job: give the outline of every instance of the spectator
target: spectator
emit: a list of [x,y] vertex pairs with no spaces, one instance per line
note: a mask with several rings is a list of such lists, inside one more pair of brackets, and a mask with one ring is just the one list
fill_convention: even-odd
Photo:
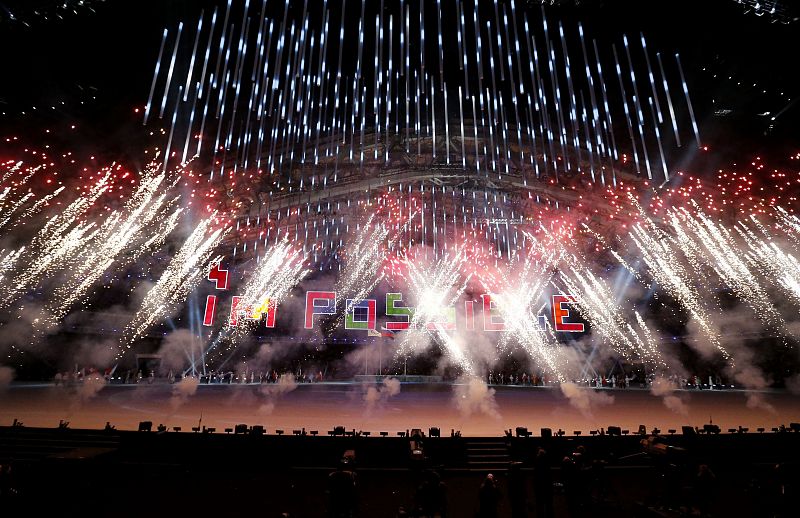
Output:
[[707,464],[701,464],[698,468],[698,472],[695,478],[695,496],[694,500],[695,508],[701,516],[707,516],[709,513],[710,505],[713,499],[716,477]]
[[445,518],[446,514],[446,486],[441,480],[439,474],[432,470],[426,470],[423,474],[423,480],[415,495],[417,515],[433,518]]
[[498,518],[498,506],[500,498],[500,492],[496,484],[493,474],[489,473],[486,477],[480,487],[479,494],[479,507],[478,518]]
[[338,466],[336,470],[330,473],[328,477],[328,518],[352,518],[356,516],[356,474],[348,469],[348,462],[343,459]]

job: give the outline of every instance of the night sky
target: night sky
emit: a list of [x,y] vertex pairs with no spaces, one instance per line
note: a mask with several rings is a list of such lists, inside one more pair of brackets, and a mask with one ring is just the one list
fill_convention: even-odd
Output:
[[[174,28],[180,20],[192,26],[203,8],[210,9],[219,3],[211,0],[152,0],[89,2],[69,15],[56,8],[64,1],[0,1],[0,43],[3,49],[3,79],[0,83],[0,130],[4,135],[34,132],[43,127],[66,128],[78,123],[82,143],[116,153],[132,151],[130,143],[140,137],[133,111],[135,106],[144,106],[164,27]],[[681,54],[704,141],[720,151],[755,153],[766,151],[780,157],[793,149],[798,135],[800,107],[789,100],[800,96],[798,67],[794,50],[800,34],[800,22],[782,24],[748,13],[733,0],[607,1],[560,2],[564,5],[547,8],[548,16],[568,23],[581,20],[589,32],[601,42],[620,43],[623,33],[634,39],[643,31],[652,50]],[[291,1],[290,9],[302,10],[303,2]],[[768,111],[773,115],[784,110],[774,123],[764,113]],[[361,2],[348,2],[349,8],[356,12]],[[787,13],[796,15],[796,9],[787,7]]]

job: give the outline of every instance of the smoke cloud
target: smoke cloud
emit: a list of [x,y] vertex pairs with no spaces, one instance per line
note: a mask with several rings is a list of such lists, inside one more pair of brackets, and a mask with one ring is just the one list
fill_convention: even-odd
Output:
[[377,387],[373,386],[368,387],[363,398],[366,404],[368,414],[379,408],[389,400],[390,398],[399,394],[401,390],[401,384],[399,380],[395,378],[385,378],[382,383],[382,384]]
[[95,397],[106,385],[106,379],[98,374],[93,374],[85,377],[81,385],[78,386],[77,392],[78,402],[80,405],[84,404]]
[[651,392],[654,396],[661,397],[664,405],[674,413],[684,416],[688,416],[688,408],[685,402],[681,398],[674,394],[675,390],[677,389],[677,385],[672,381],[662,377],[656,377],[653,381],[651,388]]
[[188,377],[184,377],[177,383],[173,385],[172,394],[170,402],[173,411],[183,405],[192,396],[196,394],[199,384],[199,378],[189,376]]
[[469,417],[473,415],[485,415],[497,419],[501,418],[495,397],[496,389],[489,388],[487,384],[481,379],[474,377],[461,377],[456,382],[454,389],[454,404],[462,417]]
[[608,405],[614,403],[614,397],[610,395],[587,388],[581,388],[576,383],[570,382],[560,383],[560,389],[571,405],[578,410],[586,417],[592,417],[592,409],[595,407]]
[[258,413],[262,415],[269,415],[273,412],[278,400],[286,394],[296,389],[298,385],[293,374],[285,374],[280,377],[276,383],[262,386],[259,391],[260,395],[263,397],[264,401],[258,408]]
[[158,352],[161,358],[161,369],[165,371],[172,370],[176,371],[181,370],[189,363],[193,350],[195,353],[195,357],[199,357],[202,344],[201,340],[196,337],[189,329],[179,329],[167,335],[164,339]]

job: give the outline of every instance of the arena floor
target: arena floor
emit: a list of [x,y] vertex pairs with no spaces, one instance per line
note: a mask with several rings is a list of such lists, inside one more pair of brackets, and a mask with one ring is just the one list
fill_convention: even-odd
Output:
[[[585,434],[594,429],[615,425],[634,430],[641,424],[664,431],[684,425],[701,426],[711,420],[724,430],[739,426],[770,429],[775,426],[800,421],[800,397],[785,392],[760,392],[754,398],[741,391],[680,391],[673,393],[683,401],[683,414],[670,410],[661,398],[640,389],[596,390],[579,388],[572,404],[557,388],[498,386],[491,400],[481,393],[469,393],[464,386],[445,384],[403,384],[398,395],[368,391],[368,386],[354,383],[318,383],[298,386],[289,392],[279,393],[275,385],[200,385],[194,395],[176,395],[175,387],[167,384],[106,386],[94,394],[82,387],[14,384],[0,394],[0,425],[9,425],[16,418],[29,426],[50,427],[65,419],[74,428],[99,428],[110,422],[119,429],[136,429],[139,422],[147,420],[188,430],[200,424],[222,430],[240,423],[264,425],[269,434],[280,428],[290,434],[293,429],[319,430],[322,435],[337,425],[378,433],[437,426],[447,435],[451,429],[461,430],[463,436],[499,436],[505,429],[526,426],[537,435],[542,427],[565,430],[567,434],[580,429]],[[582,412],[576,405],[584,405]]]

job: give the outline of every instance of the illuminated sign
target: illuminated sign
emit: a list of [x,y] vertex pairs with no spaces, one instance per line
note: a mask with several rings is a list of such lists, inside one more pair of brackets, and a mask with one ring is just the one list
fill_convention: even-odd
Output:
[[[488,332],[504,332],[507,326],[490,294],[481,294],[478,300],[464,300],[464,312],[461,319],[457,318],[456,307],[442,307],[431,321],[425,323],[428,330],[456,330],[458,322],[468,331],[476,331],[476,320],[481,331]],[[276,328],[278,304],[270,299],[256,304],[248,303],[240,296],[232,296],[227,323],[228,327],[236,327],[243,321],[263,321],[266,328]],[[345,299],[344,304],[344,329],[354,331],[365,331],[371,336],[382,336],[377,332],[378,322],[378,310],[377,299],[369,298],[361,300]],[[398,291],[385,294],[385,322],[381,329],[393,332],[407,330],[414,326],[415,308],[403,304],[403,294]],[[320,317],[337,315],[337,293],[333,291],[322,291],[312,290],[305,293],[305,308],[304,329],[314,329]],[[554,331],[568,333],[581,333],[585,331],[585,323],[573,321],[569,305],[575,303],[575,297],[567,294],[555,294],[550,297],[552,324]],[[214,282],[216,290],[227,290],[229,286],[228,270],[222,270],[218,264],[213,264],[208,275],[208,280]],[[214,325],[218,304],[217,295],[208,295],[202,325],[210,327]],[[480,318],[476,319],[475,310],[475,304],[479,304]],[[544,327],[544,316],[538,315],[539,322]]]

